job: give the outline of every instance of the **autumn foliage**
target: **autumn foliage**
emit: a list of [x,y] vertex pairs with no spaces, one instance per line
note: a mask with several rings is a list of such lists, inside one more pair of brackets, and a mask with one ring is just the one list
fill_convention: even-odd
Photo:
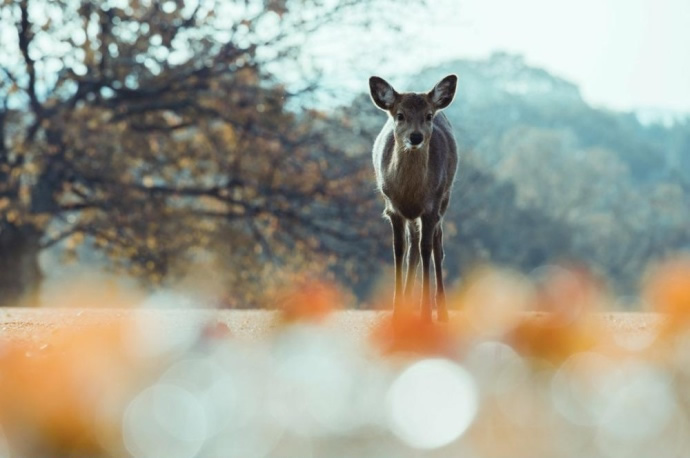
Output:
[[304,105],[319,81],[317,74],[304,74],[299,85],[288,87],[275,76],[276,69],[301,72],[297,34],[308,34],[345,13],[353,2],[332,3],[315,0],[294,7],[288,2],[197,2],[196,6],[175,2],[81,2],[26,0],[0,5],[0,26],[5,32],[0,57],[0,269],[0,303],[15,303],[40,286],[42,275],[37,255],[56,245],[63,261],[98,257],[107,269],[125,273],[148,285],[172,284],[187,275],[192,265],[212,265],[224,278],[225,287],[245,306],[255,306],[271,265],[283,269],[330,268],[338,257],[341,278],[356,279],[368,266],[352,261],[371,249],[366,242],[368,216],[372,210],[368,190],[368,164],[345,153],[334,141],[343,125]]
[[[0,423],[20,456],[52,455],[58,451],[77,452],[92,456],[101,454],[105,451],[116,452],[119,445],[121,416],[127,397],[145,381],[147,372],[151,369],[126,344],[130,325],[124,322],[63,329],[56,332],[48,331],[36,336],[33,342],[0,341],[2,352],[0,366],[3,375],[0,379]],[[21,437],[37,439],[21,441]]]
[[[529,277],[505,269],[483,268],[470,275],[461,287],[448,293],[452,319],[446,324],[424,322],[412,301],[396,319],[386,310],[372,321],[368,339],[349,340],[338,333],[336,323],[348,312],[334,313],[349,300],[341,287],[308,275],[292,275],[293,282],[273,295],[277,310],[268,321],[267,332],[247,341],[242,332],[208,311],[139,310],[136,305],[153,303],[146,295],[120,292],[114,286],[93,303],[127,305],[130,310],[99,315],[96,308],[80,318],[82,308],[74,310],[71,324],[56,328],[47,323],[43,331],[19,338],[7,335],[0,340],[0,423],[5,438],[0,446],[20,456],[118,456],[162,453],[179,447],[180,456],[204,456],[235,447],[259,453],[298,453],[303,440],[316,441],[326,454],[339,454],[343,435],[352,448],[374,440],[384,455],[403,450],[419,455],[445,444],[456,452],[470,445],[484,456],[510,456],[514,453],[557,455],[573,451],[574,444],[553,439],[561,434],[582,438],[583,454],[595,454],[603,450],[623,450],[634,442],[646,450],[662,445],[673,450],[685,450],[674,437],[675,419],[684,412],[682,384],[687,378],[683,356],[687,351],[687,259],[678,257],[651,269],[644,285],[644,296],[659,314],[641,316],[640,326],[617,330],[614,301],[599,278],[579,266],[549,266]],[[450,426],[445,437],[424,429],[425,421],[409,430],[407,410],[423,409],[406,390],[415,390],[426,402],[477,407],[457,414],[465,426]],[[161,318],[187,312],[183,335],[169,334]],[[637,437],[634,411],[639,405],[648,410],[651,430]],[[76,305],[85,305],[100,289],[65,291]],[[526,434],[535,427],[544,433],[536,440],[526,440]],[[444,385],[451,395],[429,391]]]
[[652,310],[663,314],[668,317],[665,327],[667,331],[672,333],[684,331],[690,323],[690,259],[686,256],[676,258],[652,268],[648,273],[644,287],[644,299]]

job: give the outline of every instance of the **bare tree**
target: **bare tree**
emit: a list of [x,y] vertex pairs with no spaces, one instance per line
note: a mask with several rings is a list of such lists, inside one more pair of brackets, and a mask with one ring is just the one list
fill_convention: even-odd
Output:
[[[262,261],[291,262],[294,251],[301,251],[306,263],[323,263],[337,253],[345,262],[368,251],[367,244],[358,243],[368,228],[348,223],[360,212],[369,212],[366,182],[370,173],[328,138],[329,132],[316,128],[324,117],[320,112],[293,108],[319,84],[319,73],[310,69],[300,52],[300,45],[313,31],[332,23],[361,1],[197,1],[138,2],[22,0],[0,6],[0,27],[6,40],[0,50],[0,296],[8,304],[40,284],[39,251],[59,243],[74,249],[85,241],[106,253],[114,266],[124,267],[137,275],[159,282],[179,266],[211,254],[230,266],[228,284],[242,284],[261,274]],[[285,86],[277,73],[300,72],[299,85]]]

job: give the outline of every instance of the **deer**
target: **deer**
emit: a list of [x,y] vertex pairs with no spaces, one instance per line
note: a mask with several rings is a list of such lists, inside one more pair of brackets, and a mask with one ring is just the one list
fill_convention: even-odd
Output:
[[[429,274],[432,253],[435,267],[437,321],[448,322],[442,267],[444,255],[442,221],[448,207],[458,161],[457,147],[450,122],[442,110],[448,107],[454,99],[457,85],[457,75],[451,74],[439,81],[428,93],[407,92],[399,94],[385,79],[375,76],[369,78],[370,95],[374,105],[388,114],[388,119],[375,140],[372,155],[377,187],[384,199],[384,215],[391,223],[395,274],[395,287],[393,299],[393,321],[400,318],[404,304],[408,303],[413,290],[421,253],[423,287],[421,303],[421,317],[424,322],[432,322],[432,303]],[[405,254],[407,263],[406,281],[403,297],[403,267]]]

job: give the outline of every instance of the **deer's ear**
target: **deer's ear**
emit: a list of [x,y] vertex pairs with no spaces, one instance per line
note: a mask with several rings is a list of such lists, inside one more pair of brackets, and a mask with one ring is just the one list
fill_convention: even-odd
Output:
[[436,109],[443,109],[450,105],[454,98],[457,85],[457,75],[451,74],[442,79],[427,95],[429,99]]
[[373,76],[369,79],[370,93],[372,100],[376,106],[383,110],[389,111],[393,106],[398,96],[398,94],[390,84],[381,78],[376,76]]

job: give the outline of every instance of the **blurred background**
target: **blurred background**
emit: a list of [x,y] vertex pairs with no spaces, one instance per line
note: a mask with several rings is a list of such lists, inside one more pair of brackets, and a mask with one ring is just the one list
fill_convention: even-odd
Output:
[[617,295],[635,294],[647,265],[690,247],[690,59],[688,51],[690,3],[682,0],[582,1],[575,6],[560,2],[331,0],[162,1],[4,0],[0,7],[0,304],[30,303],[75,273],[103,271],[152,287],[189,284],[213,292],[214,304],[223,307],[267,306],[265,293],[298,273],[344,284],[353,292],[352,306],[363,307],[392,264],[389,224],[381,218],[382,204],[374,183],[369,150],[386,117],[369,100],[367,78],[374,73],[392,82],[398,90],[425,91],[448,72],[459,75],[458,95],[448,110],[462,156],[452,200],[445,222],[448,284],[457,283],[465,271],[490,262],[528,273],[550,262],[575,261],[604,276]]
[[[601,457],[690,456],[690,211],[690,2],[683,0],[582,0],[578,2],[477,0],[0,0],[0,305],[49,305],[55,310],[6,309],[0,316],[0,457],[214,456]],[[385,313],[334,311],[342,307],[368,308],[391,297],[391,233],[373,177],[370,148],[386,117],[368,98],[368,77],[378,74],[401,90],[425,91],[449,72],[459,75],[458,93],[448,112],[462,157],[445,224],[449,307],[461,310],[447,326],[421,326],[416,315],[405,315],[392,327]],[[186,310],[205,305],[228,308],[281,308],[283,312]],[[603,313],[625,307],[658,313]]]

